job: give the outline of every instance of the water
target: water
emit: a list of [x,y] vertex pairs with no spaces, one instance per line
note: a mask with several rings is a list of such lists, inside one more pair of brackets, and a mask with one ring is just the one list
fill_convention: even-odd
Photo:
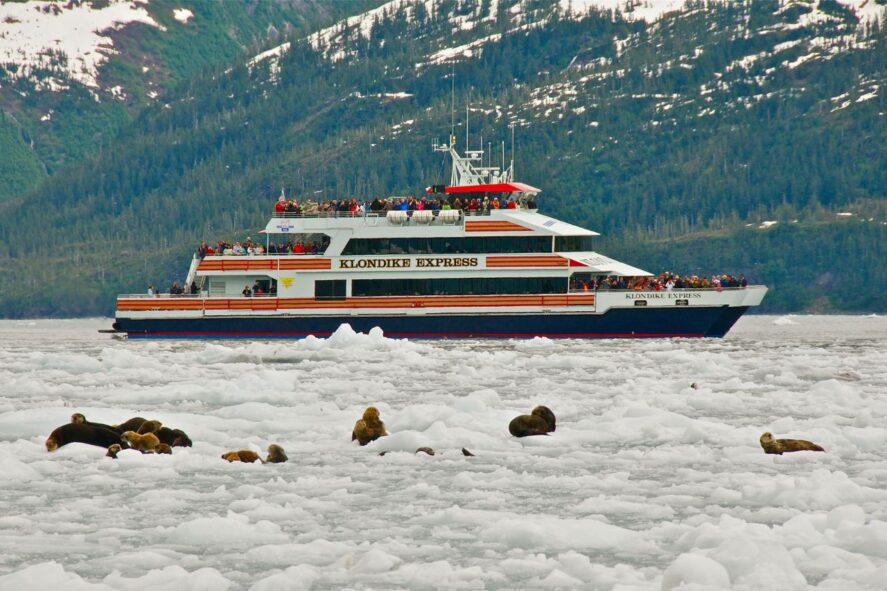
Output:
[[[623,341],[399,341],[342,330],[329,339],[282,342],[117,341],[95,332],[110,320],[0,321],[0,553],[0,588],[133,589],[532,588],[671,589],[683,581],[750,589],[883,589],[887,572],[887,319],[880,317],[744,317],[726,339]],[[186,430],[196,444],[166,457],[126,451],[114,462],[102,449],[73,443],[49,454],[42,443],[74,411],[93,421],[117,423],[137,414]],[[545,403],[558,415],[558,430],[549,437],[514,439],[506,431],[510,418]],[[362,448],[349,441],[354,422],[370,404],[378,407],[391,435]],[[757,440],[766,429],[778,437],[802,437],[821,444],[828,452],[765,456]],[[263,451],[270,442],[283,445],[291,461],[275,465],[228,464],[219,458],[224,451],[246,448]],[[423,445],[436,449],[434,457],[412,453]]]

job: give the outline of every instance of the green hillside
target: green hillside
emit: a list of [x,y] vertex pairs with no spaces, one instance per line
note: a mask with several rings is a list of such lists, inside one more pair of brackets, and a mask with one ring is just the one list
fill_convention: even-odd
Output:
[[[778,2],[713,5],[652,26],[594,13],[581,20],[566,18],[545,1],[525,3],[520,23],[509,1],[478,8],[476,25],[454,30],[453,19],[465,5],[443,0],[434,14],[402,9],[377,20],[368,37],[342,30],[327,49],[297,43],[278,60],[270,59],[250,67],[244,59],[189,79],[168,93],[165,104],[148,106],[110,142],[80,164],[46,179],[37,190],[0,204],[0,298],[5,316],[111,314],[116,294],[181,280],[198,240],[243,237],[263,227],[281,185],[296,196],[322,198],[418,193],[427,185],[447,181],[446,161],[429,149],[432,138],[445,139],[450,127],[452,71],[459,108],[458,142],[465,142],[464,103],[470,96],[469,137],[472,146],[509,137],[508,123],[516,123],[518,179],[542,187],[541,210],[602,232],[600,251],[649,270],[688,273],[743,272],[751,279],[774,287],[761,311],[884,311],[887,173],[887,105],[880,89],[887,81],[885,34],[876,25],[860,29],[852,15],[823,2],[829,18],[812,27],[795,27],[804,12],[780,10]],[[438,50],[473,43],[475,50],[450,62],[432,59]],[[843,51],[828,51],[829,43],[847,44]],[[780,222],[766,230],[759,227],[764,220]]]
[[[137,23],[106,33],[113,39],[114,51],[99,72],[97,88],[89,88],[70,78],[61,65],[69,59],[65,54],[55,55],[52,64],[35,70],[29,77],[19,77],[17,65],[0,63],[0,111],[14,117],[20,130],[32,143],[30,150],[48,174],[53,174],[108,145],[144,108],[160,104],[173,88],[203,73],[221,68],[249,53],[256,53],[270,42],[277,42],[287,35],[302,35],[315,28],[378,4],[381,0],[344,0],[333,2],[318,0],[271,0],[259,2],[245,0],[182,2],[167,0],[154,0],[143,5],[160,27]],[[0,163],[0,199],[34,186],[41,176],[24,176],[10,160]],[[187,23],[176,21],[173,11],[185,6],[194,14]],[[47,89],[49,79],[68,88],[61,92]],[[82,3],[102,7],[102,0],[86,0]]]

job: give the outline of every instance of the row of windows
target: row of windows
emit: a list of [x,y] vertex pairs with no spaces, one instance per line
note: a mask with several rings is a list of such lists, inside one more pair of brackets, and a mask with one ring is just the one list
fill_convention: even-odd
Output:
[[559,236],[555,238],[555,252],[588,252],[593,251],[592,236]]
[[551,252],[552,245],[551,237],[539,236],[519,236],[517,237],[466,237],[430,238],[426,237],[410,238],[392,238],[366,239],[358,238],[350,240],[343,251],[343,255],[425,254],[501,253]]
[[484,295],[507,294],[542,294],[567,293],[567,277],[509,277],[507,278],[452,278],[352,280],[352,296],[394,296],[417,295]]

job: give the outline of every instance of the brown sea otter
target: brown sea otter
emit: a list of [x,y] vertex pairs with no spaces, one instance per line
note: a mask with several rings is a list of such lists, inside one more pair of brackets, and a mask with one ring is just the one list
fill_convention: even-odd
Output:
[[545,435],[556,430],[556,419],[554,414],[547,406],[537,406],[532,411],[530,415],[521,415],[513,419],[509,424],[509,432],[516,437],[523,437],[537,435]]
[[357,440],[360,446],[368,445],[366,444],[388,434],[383,423],[379,417],[379,412],[376,408],[371,406],[364,411],[362,419],[357,421],[352,433],[352,441]]
[[54,429],[45,442],[46,449],[51,452],[67,444],[77,442],[106,448],[114,444],[121,444],[121,434],[112,428],[90,423],[69,423]]
[[770,432],[766,432],[761,435],[759,442],[766,453],[781,455],[788,452],[808,451],[825,452],[823,448],[816,444],[806,440],[790,439],[774,439]]

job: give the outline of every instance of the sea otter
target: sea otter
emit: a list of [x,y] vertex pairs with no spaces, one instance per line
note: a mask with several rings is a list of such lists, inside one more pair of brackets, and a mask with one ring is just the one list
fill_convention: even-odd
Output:
[[106,448],[115,443],[121,444],[121,434],[114,429],[96,424],[84,423],[69,423],[56,428],[45,441],[46,450],[51,452],[69,443],[77,442]]
[[352,441],[357,440],[360,446],[365,446],[370,442],[388,434],[383,423],[379,417],[379,412],[376,408],[371,406],[364,411],[362,419],[356,422],[352,435]]
[[73,413],[71,416],[71,424],[84,424],[96,426],[113,430],[118,431],[119,433],[123,433],[114,426],[106,424],[94,422],[86,420],[85,416],[81,413]]
[[426,454],[430,456],[434,456],[435,454],[434,450],[432,448],[428,447],[420,447],[414,452],[417,454],[421,452]]
[[246,463],[253,463],[257,461],[261,461],[259,454],[251,450],[239,450],[237,451],[230,451],[222,454],[221,458],[230,462],[234,462],[238,461]]
[[531,415],[538,416],[545,420],[549,426],[549,432],[554,432],[556,429],[556,418],[553,412],[546,406],[541,405],[536,407],[531,411]]
[[274,444],[270,444],[267,450],[268,453],[265,460],[266,463],[282,463],[287,461],[288,459],[284,449],[280,445]]
[[133,450],[135,449],[144,453],[151,453],[155,452],[160,442],[156,435],[149,433],[142,434],[131,431],[126,431],[120,436],[122,440],[127,442]]
[[182,431],[178,429],[172,429],[164,426],[159,429],[155,433],[160,441],[172,447],[192,447],[192,440]]
[[118,425],[114,425],[114,427],[122,432],[129,431],[134,431],[138,432],[141,427],[148,420],[141,417],[134,417]]
[[521,415],[513,419],[509,424],[509,432],[516,437],[521,437],[537,435],[545,435],[556,430],[556,419],[554,414],[548,407],[542,406],[537,406],[532,411],[530,415]]
[[109,457],[113,459],[117,459],[117,455],[122,449],[119,443],[111,444],[107,449],[106,457]]
[[154,453],[159,454],[172,454],[172,449],[170,445],[161,442],[157,446],[154,451]]
[[162,422],[155,420],[147,420],[135,431],[139,434],[155,433],[162,428]]
[[823,448],[816,444],[806,440],[790,439],[774,439],[770,432],[764,432],[760,438],[760,443],[765,453],[781,455],[786,452],[807,451],[825,452]]

